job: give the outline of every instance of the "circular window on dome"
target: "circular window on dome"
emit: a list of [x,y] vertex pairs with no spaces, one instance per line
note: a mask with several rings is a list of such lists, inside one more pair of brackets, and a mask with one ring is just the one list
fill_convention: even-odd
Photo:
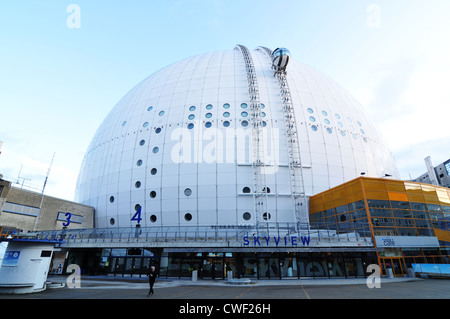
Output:
[[192,194],[192,190],[190,188],[186,188],[184,191],[185,196],[190,196]]
[[194,124],[193,123],[189,123],[187,126],[188,129],[193,129],[194,128]]
[[151,191],[150,194],[150,198],[155,198],[157,194],[156,195],[156,191]]
[[248,121],[245,120],[241,122],[241,124],[243,127],[247,127],[248,125]]
[[230,104],[226,103],[223,105],[223,108],[227,109],[230,108]]
[[206,128],[210,128],[212,125],[212,123],[210,122],[206,122],[205,125]]
[[265,108],[265,105],[261,103],[261,104],[260,108],[263,109]]
[[165,113],[165,111],[160,111],[159,114],[159,116],[163,116]]
[[242,103],[241,106],[241,108],[247,108],[248,105],[246,103]]
[[270,220],[271,218],[271,214],[266,212],[263,214],[263,219],[266,220]]
[[143,146],[145,144],[145,140],[141,140],[139,143],[140,146]]
[[330,123],[330,121],[328,119],[324,119],[325,124],[329,125]]
[[338,120],[339,119],[341,118],[339,114],[335,114],[335,116]]
[[230,122],[228,121],[224,121],[223,124],[224,127],[229,127],[230,126]]
[[311,122],[315,122],[317,120],[312,116],[310,116],[309,119]]
[[113,218],[111,218],[109,222],[110,222],[110,225],[114,225],[115,223],[115,219]]
[[309,108],[307,108],[307,111],[311,114],[314,112],[313,109]]
[[365,134],[365,131],[362,129],[360,129],[361,133],[364,134]]
[[313,131],[317,131],[318,129],[319,128],[315,125],[312,125],[311,128]]
[[251,214],[249,212],[245,212],[243,215],[243,219],[247,221],[251,219]]
[[153,223],[157,221],[157,216],[155,215],[151,215],[150,217],[150,221]]
[[152,168],[150,172],[152,176],[153,175],[156,175],[157,171],[157,169],[156,168]]
[[350,117],[347,117],[347,120],[350,124],[352,121]]
[[266,117],[266,113],[265,112],[261,112],[261,115],[262,117]]
[[156,154],[157,153],[159,152],[159,147],[154,147],[152,150],[152,152]]
[[155,133],[158,134],[161,132],[161,128],[159,127],[155,129]]
[[141,207],[141,205],[140,204],[136,204],[135,207],[135,211],[138,211]]
[[192,219],[192,215],[189,213],[187,213],[184,215],[184,219],[187,221],[191,221]]
[[267,124],[266,121],[262,121],[262,126],[265,127],[266,127]]
[[213,107],[213,105],[209,104],[207,106],[206,104],[206,109],[209,110],[211,110]]
[[138,180],[135,184],[136,189],[137,188],[140,188],[141,186],[141,182],[139,181]]
[[149,111],[153,110],[153,106],[149,106],[147,109],[147,111]]
[[352,134],[352,136],[356,141],[357,137],[357,134],[353,133],[355,134]]
[[359,120],[358,122],[357,120],[357,124],[361,127],[362,125]]
[[113,203],[115,199],[114,196],[110,196],[110,200],[109,198],[111,204],[112,203]]
[[330,135],[332,133],[332,129],[331,128],[327,128],[326,130]]
[[223,115],[225,117],[229,117],[230,115],[230,113],[228,112],[224,112]]
[[347,135],[346,134],[345,131],[341,130],[340,133],[343,137]]
[[190,114],[188,117],[189,120],[193,120],[195,117],[195,115],[194,114]]
[[250,193],[250,191],[251,191],[249,187],[244,187],[242,191],[244,193]]
[[244,111],[245,112],[241,112],[241,116],[243,117],[247,117],[248,115],[248,113]]
[[147,122],[146,121],[143,125],[144,128],[148,126],[149,123]]
[[207,118],[211,118],[212,117],[212,113],[206,113],[205,116]]
[[321,112],[323,116],[327,116],[329,114],[325,111],[323,111]]
[[343,127],[343,124],[340,122],[338,122],[338,125],[339,127]]
[[127,123],[127,121],[123,121],[122,124],[123,128]]
[[195,111],[196,109],[196,107],[195,106],[191,106],[189,109],[189,111]]
[[136,163],[137,166],[141,166],[143,163],[143,162],[140,158]]
[[363,137],[363,140],[366,144],[368,142],[367,137]]

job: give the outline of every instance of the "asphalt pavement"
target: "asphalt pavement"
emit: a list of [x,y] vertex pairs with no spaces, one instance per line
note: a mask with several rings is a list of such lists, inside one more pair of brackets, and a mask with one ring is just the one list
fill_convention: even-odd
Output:
[[224,280],[198,280],[158,278],[154,286],[154,294],[148,295],[149,285],[145,278],[130,278],[98,276],[82,276],[76,285],[62,276],[49,276],[49,284],[46,290],[38,293],[19,295],[0,295],[0,306],[5,317],[23,315],[34,316],[44,312],[56,315],[90,317],[98,316],[115,318],[126,315],[154,317],[155,313],[161,317],[176,318],[186,318],[209,317],[213,318],[250,317],[281,318],[316,314],[319,318],[343,314],[350,316],[379,316],[387,312],[391,315],[397,314],[404,317],[415,317],[421,310],[436,311],[447,308],[450,297],[450,279],[392,278],[382,278],[379,287],[369,288],[365,278],[343,279],[300,279],[237,281],[231,283]]

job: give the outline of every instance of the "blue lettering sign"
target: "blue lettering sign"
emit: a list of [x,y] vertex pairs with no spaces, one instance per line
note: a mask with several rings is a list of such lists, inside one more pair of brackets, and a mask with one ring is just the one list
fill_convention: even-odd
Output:
[[307,236],[301,236],[301,240],[303,245],[305,245],[305,244],[309,246],[310,240],[310,236],[306,237]]
[[261,238],[260,236],[253,236],[253,240],[249,239],[249,236],[243,236],[243,246],[249,246],[253,243],[253,246],[260,246],[262,245],[260,240],[263,238],[264,239],[263,243],[265,243],[268,248],[271,244],[271,242],[277,246],[283,245],[284,241],[284,246],[298,246],[300,242],[304,246],[309,246],[310,242],[310,236],[283,236],[283,240],[281,236],[265,236]]
[[295,236],[291,236],[291,242],[293,246],[297,246],[297,237]]
[[65,212],[66,222],[63,223],[63,226],[66,227],[71,223],[71,219],[72,215],[70,212],[67,212],[66,214]]

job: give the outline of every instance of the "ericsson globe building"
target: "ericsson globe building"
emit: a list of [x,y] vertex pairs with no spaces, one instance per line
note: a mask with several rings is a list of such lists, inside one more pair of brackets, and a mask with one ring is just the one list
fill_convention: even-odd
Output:
[[[118,102],[100,125],[84,157],[76,188],[76,201],[95,208],[95,227],[91,229],[58,232],[74,260],[95,260],[87,263],[111,275],[144,275],[150,264],[156,265],[161,276],[174,277],[190,276],[195,268],[203,278],[247,277],[268,278],[326,276],[367,276],[365,265],[381,262],[366,199],[377,192],[362,191],[360,186],[368,179],[399,178],[396,165],[379,132],[362,106],[335,82],[316,70],[292,59],[289,50],[282,48],[272,50],[262,46],[251,50],[241,44],[232,49],[193,56],[172,64],[154,73],[132,89]],[[345,188],[340,186],[350,182],[358,185]],[[331,189],[339,189],[331,195],[324,194]]]
[[290,58],[286,48],[275,51],[279,56],[272,55],[272,51],[262,46],[253,51],[239,45],[233,50],[216,52],[194,56],[165,67],[145,79],[125,95],[116,105],[101,124],[86,153],[78,180],[76,201],[96,208],[96,227],[133,227],[138,219],[141,226],[165,226],[254,225],[258,223],[308,223],[307,201],[308,197],[360,176],[397,176],[395,164],[378,131],[360,104],[334,82],[319,72]]

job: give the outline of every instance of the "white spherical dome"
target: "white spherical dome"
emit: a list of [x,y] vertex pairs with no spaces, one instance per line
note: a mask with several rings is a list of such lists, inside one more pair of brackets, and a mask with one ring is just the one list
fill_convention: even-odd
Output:
[[[376,128],[360,104],[334,82],[314,69],[290,59],[286,69],[286,79],[290,90],[289,101],[293,107],[293,113],[288,114],[285,109],[286,99],[274,74],[271,57],[263,47],[249,51],[256,77],[255,86],[249,85],[249,73],[242,49],[236,49],[197,55],[172,64],[149,76],[126,94],[109,113],[97,131],[85,155],[77,182],[76,201],[96,208],[96,227],[130,227],[139,223],[144,226],[205,225],[252,225],[259,221],[282,222],[295,222],[290,165],[292,154],[290,145],[298,145],[301,163],[296,186],[302,188],[302,194],[310,196],[360,176],[382,177],[386,174],[399,178],[395,163]],[[254,163],[255,139],[263,140],[259,155],[268,165],[264,174],[258,174]],[[263,209],[255,196],[255,187],[262,188],[265,194]],[[257,90],[259,120],[251,106],[256,104],[250,93]],[[288,127],[295,128],[297,139],[290,144],[291,131]],[[255,135],[255,122],[260,122],[259,133]]]

